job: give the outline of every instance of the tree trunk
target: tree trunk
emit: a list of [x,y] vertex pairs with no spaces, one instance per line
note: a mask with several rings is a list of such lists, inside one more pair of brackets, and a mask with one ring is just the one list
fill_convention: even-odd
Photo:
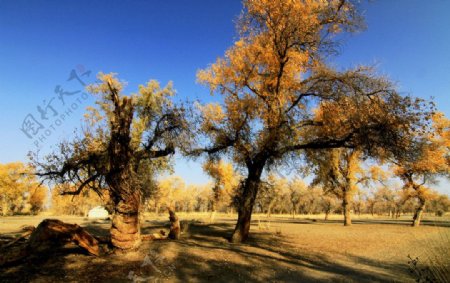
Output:
[[267,216],[266,214],[267,218],[271,218],[270,217],[272,213],[272,205],[270,202],[267,210]]
[[216,212],[216,205],[217,207],[216,203],[218,203],[214,200],[212,203],[211,211],[210,216],[209,223],[213,223],[215,218]]
[[332,210],[328,207],[325,212],[325,218],[324,219],[325,221],[328,220],[330,211]]
[[139,211],[139,192],[136,192],[130,195],[124,195],[115,205],[115,210],[112,221],[112,225],[110,230],[111,236],[111,242],[114,247],[123,250],[137,249],[141,242],[140,234]]
[[139,189],[137,189],[134,178],[135,174],[132,162],[131,137],[131,125],[133,120],[134,106],[131,98],[125,97],[119,98],[117,93],[111,92],[111,99],[114,103],[114,118],[110,122],[111,137],[108,148],[109,158],[109,170],[110,174],[107,176],[106,181],[111,190],[114,207],[114,212],[110,231],[111,235],[111,242],[115,249],[122,250],[131,250],[139,247],[141,241],[139,219],[139,211],[141,198]]
[[[253,188],[248,194],[251,194],[247,199],[242,200],[243,204],[241,204],[238,210],[238,220],[234,231],[230,242],[237,243],[244,242],[248,237],[250,226],[253,203],[251,195],[253,194],[255,194],[256,189]],[[256,185],[251,185],[254,186]]]
[[248,169],[249,170],[249,174],[244,184],[243,190],[239,204],[238,213],[238,220],[231,238],[231,242],[238,243],[246,241],[248,237],[250,228],[251,218],[253,208],[256,198],[257,194],[260,184],[260,178],[265,164],[259,164],[259,166],[254,166]]
[[155,214],[158,215],[159,215],[160,207],[160,206],[159,202],[155,202]]
[[425,206],[425,200],[423,199],[419,199],[419,206],[416,210],[414,215],[413,220],[412,226],[414,227],[418,227],[420,224],[422,216]]
[[352,225],[351,218],[350,210],[351,204],[351,196],[346,188],[343,192],[343,204],[344,222],[344,226],[350,226]]

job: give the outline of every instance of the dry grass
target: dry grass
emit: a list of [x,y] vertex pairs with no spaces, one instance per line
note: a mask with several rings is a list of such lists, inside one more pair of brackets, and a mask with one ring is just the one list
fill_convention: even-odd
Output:
[[[450,249],[450,218],[439,218],[439,223],[429,218],[422,227],[414,228],[408,226],[410,218],[392,219],[367,216],[355,217],[353,227],[344,227],[341,223],[341,216],[332,216],[326,223],[321,216],[299,216],[294,219],[289,216],[272,216],[269,221],[264,215],[254,215],[252,226],[252,236],[246,244],[229,244],[226,237],[232,232],[235,216],[218,215],[215,223],[209,225],[209,214],[180,214],[180,218],[184,220],[185,226],[181,241],[160,241],[144,243],[140,251],[124,256],[112,255],[95,258],[84,254],[76,247],[67,247],[52,254],[33,258],[18,264],[0,269],[0,282],[133,282],[155,282],[159,280],[170,282],[304,282],[328,281],[339,282],[378,282],[383,281],[414,282],[415,276],[408,271],[408,255],[419,258],[421,267],[427,267],[442,278],[450,278],[448,272]],[[37,225],[43,217],[9,217],[0,219],[0,233],[13,233],[23,225]],[[106,234],[110,223],[94,222],[75,217],[58,217],[64,221],[81,224],[97,234]],[[156,232],[165,227],[167,220],[166,216],[147,215],[143,224],[143,233]]]

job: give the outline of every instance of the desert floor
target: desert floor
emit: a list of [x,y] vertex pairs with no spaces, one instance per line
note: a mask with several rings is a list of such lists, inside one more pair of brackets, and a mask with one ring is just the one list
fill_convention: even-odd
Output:
[[[96,257],[87,254],[76,246],[68,245],[48,254],[35,255],[23,261],[0,268],[0,282],[280,282],[412,282],[419,277],[418,272],[430,272],[441,278],[450,278],[450,250],[450,216],[438,217],[426,216],[421,227],[414,228],[409,226],[411,216],[403,216],[396,220],[381,216],[374,217],[367,215],[353,217],[353,226],[347,227],[342,226],[342,215],[333,215],[325,222],[322,215],[277,216],[253,215],[250,239],[244,244],[230,244],[227,240],[233,229],[236,215],[218,214],[213,224],[209,222],[209,214],[179,214],[183,228],[182,238],[178,241],[162,240],[144,242],[139,251],[124,255],[112,254]],[[0,236],[14,236],[20,234],[20,228],[24,225],[36,225],[45,218],[56,218],[69,223],[78,223],[96,235],[108,235],[110,220],[92,220],[81,217],[48,216],[17,216],[0,218]],[[142,233],[153,233],[168,229],[168,216],[147,214],[142,219]],[[417,266],[412,272],[408,256],[419,259]]]

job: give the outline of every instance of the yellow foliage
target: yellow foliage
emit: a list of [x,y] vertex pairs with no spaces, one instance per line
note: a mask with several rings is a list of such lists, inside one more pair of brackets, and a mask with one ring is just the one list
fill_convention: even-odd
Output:
[[29,199],[30,208],[31,212],[35,214],[43,209],[46,201],[47,199],[47,188],[42,186],[38,186],[33,191],[33,188],[30,192]]
[[[241,36],[230,49],[226,51],[224,58],[220,58],[207,69],[198,71],[197,78],[199,82],[209,87],[212,92],[219,91],[225,95],[225,111],[231,123],[242,121],[242,115],[247,116],[251,119],[258,118],[265,128],[275,127],[285,118],[283,112],[298,98],[298,93],[304,91],[303,76],[317,62],[316,58],[320,42],[321,33],[328,22],[333,23],[329,28],[328,32],[332,34],[342,31],[341,25],[352,26],[350,13],[355,9],[348,2],[334,1],[311,0],[305,1],[263,0],[261,1],[243,1],[247,13],[241,18],[239,29]],[[299,102],[298,107],[303,108],[303,104]],[[344,6],[338,10],[339,4]]]
[[203,170],[214,180],[213,193],[213,199],[216,204],[220,202],[220,203],[229,204],[234,194],[239,182],[239,177],[234,170],[232,164],[226,162],[222,160],[217,161],[213,160],[207,160],[203,165]]
[[396,174],[400,177],[405,178],[407,174],[419,177],[429,175],[449,175],[450,157],[450,121],[441,113],[436,113],[432,118],[433,123],[432,125],[433,129],[432,133],[425,137],[421,137],[422,139],[418,152],[415,153],[419,155],[413,162],[405,161],[400,162],[394,169]]
[[[39,184],[34,174],[34,170],[21,162],[12,162],[14,163],[0,164],[0,198],[1,200],[0,205],[2,208],[2,215],[5,215],[9,213],[27,212],[28,206],[33,205],[32,209],[36,212],[42,208],[45,199],[45,189],[38,188]],[[32,204],[30,204],[30,196],[31,198]],[[40,209],[36,209],[38,205]]]

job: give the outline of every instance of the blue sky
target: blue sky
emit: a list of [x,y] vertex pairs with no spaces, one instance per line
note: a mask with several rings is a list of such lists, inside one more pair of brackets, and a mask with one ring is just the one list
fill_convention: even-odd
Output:
[[[53,124],[53,128],[40,143],[43,152],[47,151],[62,138],[69,136],[80,123],[85,107],[93,104],[93,97],[83,99],[80,93],[65,97],[65,106],[56,96],[55,89],[58,85],[66,91],[81,91],[83,86],[74,80],[67,82],[71,69],[83,74],[83,69],[92,71],[90,77],[81,77],[86,82],[92,81],[96,72],[117,72],[120,78],[129,82],[126,92],[134,92],[138,85],[155,78],[164,84],[172,80],[180,98],[199,99],[206,102],[218,99],[210,96],[208,90],[195,83],[196,71],[215,61],[232,44],[235,37],[234,20],[242,8],[239,0],[216,1],[208,0],[138,1],[11,1],[0,0],[0,97],[2,102],[0,112],[0,127],[2,131],[0,142],[0,162],[26,161],[26,152],[35,149],[35,139],[30,139],[19,129],[29,113],[38,121],[41,117],[37,107],[49,103],[58,114],[67,113],[67,118],[55,125],[52,108],[47,108],[47,120],[40,122],[47,130]],[[376,64],[379,72],[388,76],[397,83],[402,92],[425,98],[434,97],[439,110],[450,116],[450,6],[450,1],[440,0],[427,1],[415,0],[380,0],[362,4],[368,28],[365,32],[345,37],[339,56],[331,59],[334,65],[345,68],[359,64]],[[175,170],[189,183],[202,183],[207,180],[198,164],[177,158]],[[450,194],[449,183],[442,182],[439,189]],[[76,109],[68,109],[75,103]]]

